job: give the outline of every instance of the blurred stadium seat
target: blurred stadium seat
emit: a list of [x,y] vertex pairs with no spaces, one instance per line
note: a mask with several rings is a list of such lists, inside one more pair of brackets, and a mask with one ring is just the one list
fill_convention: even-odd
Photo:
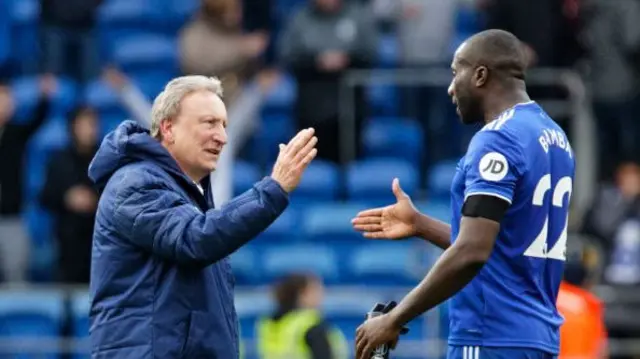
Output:
[[397,158],[411,162],[416,167],[420,166],[425,147],[424,140],[423,130],[419,122],[410,118],[390,117],[376,117],[369,119],[365,125],[363,131],[363,140],[364,156],[371,158]]
[[167,72],[178,72],[178,56],[176,40],[168,36],[151,34],[140,34],[131,36],[120,40],[113,46],[112,60],[115,65],[125,72],[130,73],[151,68],[156,69],[163,69]]
[[406,241],[402,242],[370,242],[364,243],[355,248],[351,255],[350,266],[350,276],[355,283],[365,283],[377,285],[417,285],[417,282],[423,277],[425,267],[421,264],[421,256],[424,243],[415,243]]
[[431,166],[428,171],[426,188],[427,187],[429,198],[444,201],[449,201],[450,197],[451,185],[456,172],[456,168],[458,164],[458,160],[446,160],[437,163]]
[[338,266],[338,257],[333,248],[327,245],[315,244],[289,244],[287,245],[275,245],[264,248],[262,259],[262,271],[269,280],[273,280],[288,274],[296,272],[306,272],[315,274],[323,278],[326,282],[334,284],[339,282],[340,274]]
[[291,201],[300,204],[309,204],[315,202],[325,202],[336,201],[339,195],[341,178],[338,166],[328,161],[314,160],[309,166],[305,172],[299,185],[290,197]]
[[[33,340],[45,341],[47,338],[54,339],[58,336],[62,327],[64,315],[64,292],[56,290],[44,290],[40,291],[26,290],[2,290],[0,294],[0,337],[24,338],[13,343],[22,343],[20,351],[31,351],[32,354],[15,354],[11,358],[24,359],[38,358],[57,359],[54,348],[39,348]],[[28,340],[32,341],[30,345]]]
[[254,184],[260,180],[261,176],[259,168],[255,164],[245,161],[241,160],[237,160],[234,162],[233,175],[233,183],[234,193],[238,195],[252,188]]
[[304,233],[304,237],[309,241],[315,243],[329,243],[333,244],[346,243],[363,240],[361,234],[353,230],[351,223],[351,219],[360,211],[369,207],[364,203],[360,203],[350,202],[348,203],[336,203],[316,204],[310,205],[305,207],[303,220],[299,229]]
[[411,196],[416,195],[419,188],[419,176],[417,168],[409,162],[396,159],[366,159],[353,163],[348,167],[346,184],[347,186],[347,195],[350,200],[372,202],[380,204],[388,204],[396,201],[391,189],[392,182],[395,177],[399,178],[401,186],[407,194]]

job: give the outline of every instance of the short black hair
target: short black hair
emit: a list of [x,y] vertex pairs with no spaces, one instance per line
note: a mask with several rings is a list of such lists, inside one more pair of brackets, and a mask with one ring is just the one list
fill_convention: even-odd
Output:
[[475,65],[481,65],[502,74],[506,77],[514,78],[524,80],[527,63],[523,45],[517,37],[511,33],[507,31],[495,29],[490,29],[478,33],[474,35],[467,40],[467,45],[466,54],[468,58],[467,61],[471,62]]

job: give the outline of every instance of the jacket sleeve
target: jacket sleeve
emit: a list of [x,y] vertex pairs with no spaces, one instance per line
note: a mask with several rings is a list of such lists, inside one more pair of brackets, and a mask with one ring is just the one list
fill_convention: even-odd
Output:
[[285,191],[272,179],[268,177],[258,183],[251,189],[228,202],[219,209],[211,209],[204,213],[197,207],[158,179],[151,182],[147,181],[142,186],[123,186],[116,195],[115,202],[114,226],[118,231],[135,244],[167,260],[183,264],[209,265],[229,255],[263,231],[284,211],[288,204],[288,197]]

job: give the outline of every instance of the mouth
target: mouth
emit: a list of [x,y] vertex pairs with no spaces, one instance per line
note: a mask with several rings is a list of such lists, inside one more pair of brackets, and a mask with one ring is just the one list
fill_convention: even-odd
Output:
[[215,156],[219,156],[221,151],[222,150],[216,149],[207,149],[204,151]]

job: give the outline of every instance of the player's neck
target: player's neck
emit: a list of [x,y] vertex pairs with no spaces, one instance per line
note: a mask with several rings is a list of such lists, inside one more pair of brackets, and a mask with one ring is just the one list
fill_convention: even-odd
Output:
[[492,121],[502,113],[518,104],[532,101],[525,90],[516,90],[505,92],[498,96],[495,96],[489,99],[485,107],[485,111],[484,118],[486,124]]

